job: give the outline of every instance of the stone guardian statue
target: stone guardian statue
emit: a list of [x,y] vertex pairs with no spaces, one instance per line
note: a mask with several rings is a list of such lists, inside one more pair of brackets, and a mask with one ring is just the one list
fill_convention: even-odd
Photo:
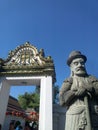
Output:
[[67,65],[69,66],[71,71],[71,75],[66,79],[64,81],[60,90],[59,96],[60,98],[60,105],[66,107],[66,115],[65,130],[98,130],[98,80],[97,78],[93,76],[88,74],[86,70],[85,64],[88,58],[79,51],[72,51],[69,56],[67,61]]

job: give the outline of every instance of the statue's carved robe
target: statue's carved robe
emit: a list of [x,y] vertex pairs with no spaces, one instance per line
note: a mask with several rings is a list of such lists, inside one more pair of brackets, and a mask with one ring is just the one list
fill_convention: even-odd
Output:
[[[66,117],[65,130],[88,130],[87,127],[88,124],[87,121],[86,107],[87,107],[84,100],[85,96],[88,95],[89,110],[90,112],[91,125],[93,129],[94,130],[98,130],[98,80],[93,76],[87,75],[89,76],[81,77],[71,77],[67,79],[64,81],[60,91],[60,105],[65,106],[67,108]],[[75,93],[75,92],[80,89],[81,91],[81,95],[76,96]],[[82,90],[85,89],[85,93],[82,94]]]

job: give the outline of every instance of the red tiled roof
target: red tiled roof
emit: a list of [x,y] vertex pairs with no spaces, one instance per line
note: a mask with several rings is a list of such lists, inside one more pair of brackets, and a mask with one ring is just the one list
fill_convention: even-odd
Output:
[[16,112],[25,113],[25,112],[21,107],[17,99],[11,96],[9,96],[9,98],[7,108],[7,112]]

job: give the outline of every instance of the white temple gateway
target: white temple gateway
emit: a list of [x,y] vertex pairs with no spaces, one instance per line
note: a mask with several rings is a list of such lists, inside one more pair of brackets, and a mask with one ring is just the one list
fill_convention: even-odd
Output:
[[39,130],[52,130],[53,126],[53,122],[52,113],[53,113],[52,108],[52,87],[56,79],[55,76],[55,70],[54,66],[53,61],[50,56],[46,57],[45,57],[43,48],[38,51],[37,48],[32,45],[28,42],[26,42],[26,43],[22,45],[17,47],[14,51],[10,51],[10,52],[7,59],[5,60],[4,61],[1,57],[0,60],[0,105],[0,124],[2,124],[3,126],[6,111],[9,95],[11,85],[12,86],[24,86],[24,85],[28,86],[32,85],[36,86],[40,86],[40,109],[39,126]]

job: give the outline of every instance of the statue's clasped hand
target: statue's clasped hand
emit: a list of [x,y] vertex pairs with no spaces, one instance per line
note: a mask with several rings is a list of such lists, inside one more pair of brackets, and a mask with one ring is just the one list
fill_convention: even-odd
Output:
[[86,94],[86,89],[84,88],[80,88],[76,90],[72,90],[74,91],[76,96],[84,96],[82,95]]
[[91,98],[92,98],[93,90],[93,88],[86,89],[86,88],[81,87],[77,89],[73,89],[74,94],[77,96],[83,96],[87,95]]

